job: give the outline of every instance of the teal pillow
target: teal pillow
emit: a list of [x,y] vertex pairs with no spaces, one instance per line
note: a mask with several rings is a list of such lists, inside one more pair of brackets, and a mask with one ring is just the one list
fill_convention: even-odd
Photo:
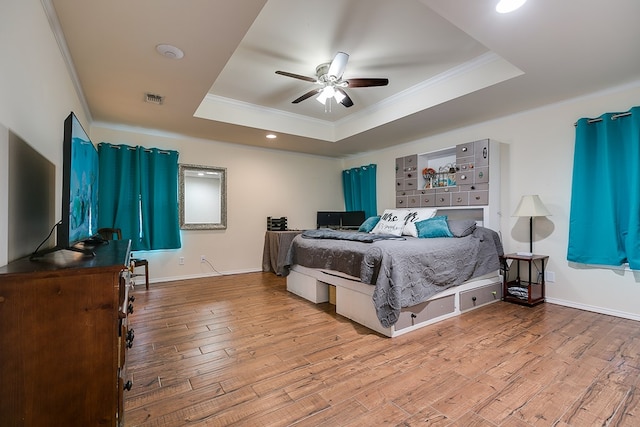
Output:
[[361,224],[358,230],[360,232],[364,232],[368,233],[372,231],[373,229],[378,223],[380,219],[380,216],[372,216],[365,220],[365,222]]
[[447,216],[437,216],[435,217],[416,222],[415,224],[417,232],[419,238],[454,237],[450,230],[448,226],[447,220]]

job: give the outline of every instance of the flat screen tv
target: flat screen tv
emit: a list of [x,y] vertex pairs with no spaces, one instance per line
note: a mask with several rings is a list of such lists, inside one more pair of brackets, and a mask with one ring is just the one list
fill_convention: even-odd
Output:
[[345,229],[358,229],[365,220],[365,211],[347,211],[342,213],[341,218],[341,227]]
[[80,242],[85,241],[97,235],[98,225],[98,177],[99,163],[97,150],[73,112],[64,121],[62,204],[62,216],[57,231],[57,249],[75,249],[74,245]]
[[317,228],[339,228],[341,224],[341,212],[323,211],[317,211]]

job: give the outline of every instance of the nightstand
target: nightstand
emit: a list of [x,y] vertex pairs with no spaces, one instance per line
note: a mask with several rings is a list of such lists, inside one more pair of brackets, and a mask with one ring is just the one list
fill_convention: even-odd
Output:
[[534,254],[530,256],[513,253],[502,256],[501,261],[503,272],[503,300],[510,302],[531,306],[544,302],[545,298],[545,268],[549,256]]

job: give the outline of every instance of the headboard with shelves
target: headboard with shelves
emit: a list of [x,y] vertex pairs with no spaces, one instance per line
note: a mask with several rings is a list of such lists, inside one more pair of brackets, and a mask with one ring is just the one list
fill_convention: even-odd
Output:
[[411,155],[396,159],[396,204],[397,208],[437,207],[439,212],[448,212],[453,213],[471,209],[475,216],[482,219],[483,226],[499,231],[500,221],[500,143],[489,139],[482,139],[431,152]]

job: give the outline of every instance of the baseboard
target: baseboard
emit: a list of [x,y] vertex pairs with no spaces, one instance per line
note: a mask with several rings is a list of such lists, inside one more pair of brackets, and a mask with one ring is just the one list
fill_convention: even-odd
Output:
[[594,312],[601,314],[613,316],[636,321],[640,321],[640,315],[636,314],[594,306],[583,304],[573,302],[559,299],[545,297],[545,301],[548,303],[589,311]]
[[[150,279],[150,284],[158,283],[162,283],[181,280],[199,279],[203,278],[212,277],[216,277],[230,275],[249,273],[262,272],[262,269],[247,269],[245,270],[235,270],[219,272],[202,273],[190,275],[175,276]],[[137,286],[145,284],[144,279],[140,280],[140,278],[137,278],[135,284]]]

